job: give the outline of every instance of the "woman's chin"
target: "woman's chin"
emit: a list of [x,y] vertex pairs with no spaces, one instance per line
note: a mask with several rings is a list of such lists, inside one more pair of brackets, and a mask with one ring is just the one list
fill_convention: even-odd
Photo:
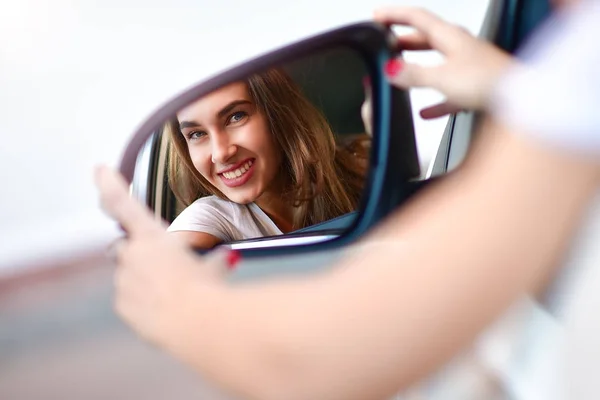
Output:
[[255,201],[257,196],[253,196],[240,193],[225,193],[229,200],[235,203],[244,205],[249,204]]

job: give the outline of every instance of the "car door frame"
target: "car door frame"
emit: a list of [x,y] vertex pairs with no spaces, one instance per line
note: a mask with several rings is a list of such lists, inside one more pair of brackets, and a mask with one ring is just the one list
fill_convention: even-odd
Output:
[[[540,0],[492,0],[478,36],[495,44],[509,53],[514,54],[519,46],[523,43],[533,30],[550,12],[550,5],[548,1]],[[451,171],[461,164],[464,159],[477,132],[484,115],[479,112],[461,112],[450,116],[436,153],[426,173],[427,178],[439,176]]]

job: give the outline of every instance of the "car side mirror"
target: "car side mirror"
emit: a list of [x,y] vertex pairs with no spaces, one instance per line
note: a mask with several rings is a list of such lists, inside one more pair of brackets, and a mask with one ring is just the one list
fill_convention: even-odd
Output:
[[390,87],[382,73],[385,62],[398,55],[386,26],[368,22],[342,27],[290,45],[241,64],[200,83],[170,100],[147,119],[133,136],[121,158],[120,171],[132,186],[132,194],[153,210],[155,215],[168,223],[170,231],[200,251],[224,245],[261,254],[309,251],[340,246],[358,238],[408,196],[413,189],[402,184],[418,178],[420,173],[410,103],[407,93]]

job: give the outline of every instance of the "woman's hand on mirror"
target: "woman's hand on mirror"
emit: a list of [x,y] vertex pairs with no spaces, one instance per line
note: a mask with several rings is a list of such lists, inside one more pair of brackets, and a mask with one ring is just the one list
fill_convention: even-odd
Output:
[[228,252],[217,250],[209,257],[201,258],[194,253],[180,240],[165,232],[164,226],[153,217],[149,210],[130,196],[126,182],[117,172],[105,167],[100,167],[95,175],[96,184],[100,192],[103,209],[123,226],[127,233],[128,237],[119,241],[115,249],[118,266],[115,275],[115,308],[120,317],[144,338],[156,344],[168,347],[170,342],[179,338],[186,333],[182,325],[187,319],[186,297],[194,292],[219,282],[228,265]]
[[415,33],[397,36],[399,50],[435,50],[441,52],[446,60],[439,66],[421,66],[398,59],[391,59],[386,66],[386,74],[392,84],[405,89],[416,87],[428,87],[438,90],[446,96],[446,102],[422,109],[421,116],[426,119],[439,117],[465,109],[480,110],[486,107],[490,94],[497,79],[514,61],[512,56],[493,45],[477,38],[461,27],[452,24],[421,8],[396,6],[377,9],[373,15],[376,21],[389,25],[402,25],[415,28]]

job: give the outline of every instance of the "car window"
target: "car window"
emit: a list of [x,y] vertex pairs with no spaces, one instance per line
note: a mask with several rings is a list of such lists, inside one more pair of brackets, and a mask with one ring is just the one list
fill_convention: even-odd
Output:
[[[418,88],[410,91],[417,144],[422,174],[426,173],[437,151],[444,131],[448,122],[448,116],[431,120],[425,120],[419,116],[419,111],[424,107],[442,102],[444,97],[436,90]],[[491,3],[489,0],[465,0],[444,4],[434,1],[424,1],[420,6],[430,9],[437,13],[442,17],[465,28],[474,34],[478,34],[484,21],[486,13]],[[439,53],[432,51],[404,52],[405,61],[426,65],[437,65],[443,58]],[[409,32],[409,29],[395,28],[397,33]]]

